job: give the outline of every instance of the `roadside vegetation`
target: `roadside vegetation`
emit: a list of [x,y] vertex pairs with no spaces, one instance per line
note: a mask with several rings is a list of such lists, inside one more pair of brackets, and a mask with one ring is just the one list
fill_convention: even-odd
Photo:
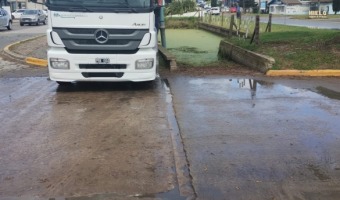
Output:
[[[241,37],[235,36],[231,38],[224,38],[228,41],[249,50],[273,57],[276,61],[273,69],[296,69],[300,70],[317,69],[340,69],[340,34],[339,30],[314,29],[302,27],[279,25],[272,25],[271,32],[265,32],[267,24],[261,24],[260,31],[260,45],[250,44],[251,35],[247,40]],[[183,29],[188,28],[192,29],[197,28],[198,18],[166,18],[166,27],[169,29]]]
[[169,29],[197,29],[198,27],[198,21],[197,17],[166,17],[165,20],[166,28]]
[[241,39],[234,37],[226,40],[244,48],[249,50],[273,57],[276,61],[273,69],[297,69],[301,70],[318,69],[340,69],[340,34],[338,30],[313,29],[302,27],[279,25],[272,25],[272,33],[264,32],[266,24],[262,24],[260,30],[260,45],[250,44],[250,40]]
[[194,1],[190,0],[184,0],[182,1],[174,1],[171,3],[166,5],[165,10],[165,15],[173,15],[182,14],[188,12],[196,11],[196,3]]

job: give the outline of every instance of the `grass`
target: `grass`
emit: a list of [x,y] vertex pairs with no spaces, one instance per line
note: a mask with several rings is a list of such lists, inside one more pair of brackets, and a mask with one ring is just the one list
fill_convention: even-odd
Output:
[[[230,41],[235,44],[244,48],[250,50],[273,57],[276,61],[273,69],[297,69],[301,70],[314,69],[340,69],[340,33],[336,30],[328,30],[312,29],[301,27],[278,25],[272,25],[272,33],[260,33],[260,45],[250,44],[250,40],[240,40],[236,38],[232,38]],[[260,29],[264,31],[264,28]]]

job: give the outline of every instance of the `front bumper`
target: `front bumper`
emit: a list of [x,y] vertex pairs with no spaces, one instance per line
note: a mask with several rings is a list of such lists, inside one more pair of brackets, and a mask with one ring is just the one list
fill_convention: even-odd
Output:
[[20,19],[20,23],[24,24],[37,23],[38,21],[38,19],[32,19],[27,18],[23,19]]
[[[156,78],[156,57],[157,49],[141,49],[135,54],[70,54],[63,48],[53,48],[53,47],[48,50],[48,61],[50,61],[50,58],[58,58],[65,59],[69,61],[70,69],[56,69],[52,68],[50,62],[48,63],[49,73],[50,79],[54,81],[70,82],[77,81],[94,81],[117,82],[131,81],[136,82],[155,80]],[[82,64],[96,64],[96,60],[100,59],[102,58],[109,59],[111,64],[126,65],[126,69],[81,69],[79,66]],[[154,59],[153,66],[151,69],[135,69],[136,60],[145,59],[150,59],[150,58]],[[88,76],[89,73],[92,76]]]

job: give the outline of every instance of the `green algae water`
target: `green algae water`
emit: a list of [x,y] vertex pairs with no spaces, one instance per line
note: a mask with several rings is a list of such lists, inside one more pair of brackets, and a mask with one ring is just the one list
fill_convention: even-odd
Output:
[[166,29],[166,39],[167,49],[176,57],[176,61],[181,64],[192,66],[201,66],[210,65],[218,62],[218,50],[220,41],[224,38],[202,30],[190,29]]

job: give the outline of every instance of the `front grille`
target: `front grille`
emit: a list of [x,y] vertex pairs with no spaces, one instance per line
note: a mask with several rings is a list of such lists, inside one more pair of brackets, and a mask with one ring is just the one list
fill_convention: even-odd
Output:
[[79,68],[82,69],[126,69],[127,67],[127,65],[125,64],[79,64]]
[[[98,42],[94,40],[80,39],[76,39],[72,41],[78,45],[98,45]],[[100,44],[103,45],[127,45],[132,41],[128,40],[110,40],[104,44]]]
[[134,50],[84,50],[76,50],[65,48],[66,51],[71,54],[135,54],[137,53],[139,49],[138,48]]
[[32,21],[32,19],[30,18],[21,18],[21,21]]
[[148,29],[104,29],[109,33],[107,42],[103,43],[96,42],[95,32],[100,29],[70,28],[53,28],[53,31],[57,32],[59,36],[63,42],[66,50],[70,53],[87,53],[92,52],[97,53],[98,51],[109,52],[122,52],[131,54],[131,53],[139,51],[138,50],[139,45],[143,38],[149,31]]
[[87,78],[96,77],[104,77],[102,78],[109,77],[113,77],[120,78],[125,74],[122,72],[116,72],[110,73],[102,72],[104,73],[96,72],[84,72],[82,73],[83,77]]

